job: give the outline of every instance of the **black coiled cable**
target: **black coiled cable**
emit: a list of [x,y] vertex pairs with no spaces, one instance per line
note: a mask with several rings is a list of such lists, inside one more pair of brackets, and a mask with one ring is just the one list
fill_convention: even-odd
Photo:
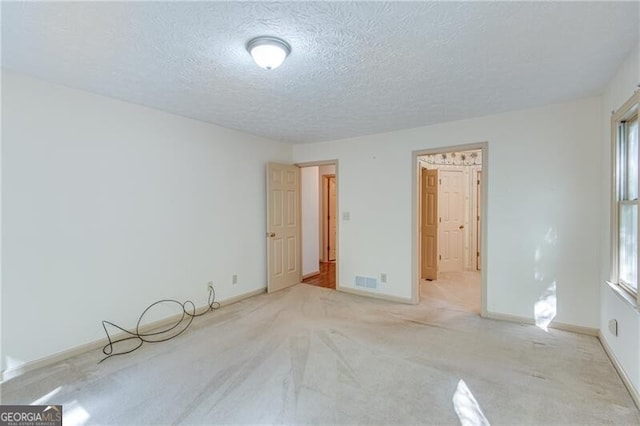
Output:
[[[111,322],[104,320],[102,322],[103,328],[107,336],[108,342],[102,349],[105,357],[98,362],[98,364],[113,356],[128,354],[140,348],[145,342],[150,343],[157,343],[167,341],[176,337],[184,332],[191,324],[195,317],[202,316],[219,308],[220,304],[215,301],[215,292],[213,287],[209,287],[208,307],[198,314],[196,311],[195,304],[189,300],[182,303],[174,299],[164,299],[156,302],[150,305],[143,311],[138,320],[135,331],[129,331]],[[146,313],[153,307],[163,303],[170,303],[179,305],[182,309],[182,314],[179,320],[168,328],[164,328],[153,332],[143,333],[140,332],[141,323]],[[131,340],[139,340],[138,345],[128,350],[114,352],[114,345]],[[128,336],[113,340],[107,328],[107,324],[124,332]]]

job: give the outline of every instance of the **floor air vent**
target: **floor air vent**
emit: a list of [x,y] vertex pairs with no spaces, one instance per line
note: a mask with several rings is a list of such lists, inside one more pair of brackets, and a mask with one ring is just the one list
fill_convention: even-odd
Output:
[[377,279],[375,278],[359,276],[355,276],[355,283],[356,287],[371,288],[377,288]]

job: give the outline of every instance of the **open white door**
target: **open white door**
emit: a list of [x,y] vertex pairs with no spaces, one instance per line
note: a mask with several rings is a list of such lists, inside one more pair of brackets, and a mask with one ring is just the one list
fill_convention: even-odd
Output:
[[429,280],[436,280],[438,272],[438,209],[438,170],[428,170],[422,167],[421,172],[421,193],[420,222],[420,241],[421,263],[421,278]]
[[269,163],[267,167],[267,264],[268,274],[267,289],[269,293],[286,288],[301,282],[301,237],[300,214],[300,189],[299,168],[292,165]]

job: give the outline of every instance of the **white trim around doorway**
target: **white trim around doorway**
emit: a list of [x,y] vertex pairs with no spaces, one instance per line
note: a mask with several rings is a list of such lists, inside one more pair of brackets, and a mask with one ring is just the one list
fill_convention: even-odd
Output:
[[482,175],[481,188],[482,196],[481,215],[482,219],[481,228],[482,239],[481,244],[481,316],[488,317],[487,302],[487,287],[488,241],[490,237],[487,231],[488,217],[488,193],[489,167],[488,142],[482,142],[463,145],[450,146],[412,151],[412,229],[413,233],[412,242],[412,304],[418,304],[420,300],[420,264],[419,219],[418,208],[420,200],[419,167],[418,157],[424,155],[473,150],[482,150]]

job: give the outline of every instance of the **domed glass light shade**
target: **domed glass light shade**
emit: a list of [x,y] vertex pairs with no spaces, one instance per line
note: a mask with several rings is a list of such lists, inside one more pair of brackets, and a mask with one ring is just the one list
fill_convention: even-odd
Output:
[[251,40],[247,44],[247,49],[253,58],[256,64],[265,69],[270,70],[277,68],[282,64],[291,51],[289,44],[285,42],[285,41],[275,37],[263,36],[265,37],[257,37]]

